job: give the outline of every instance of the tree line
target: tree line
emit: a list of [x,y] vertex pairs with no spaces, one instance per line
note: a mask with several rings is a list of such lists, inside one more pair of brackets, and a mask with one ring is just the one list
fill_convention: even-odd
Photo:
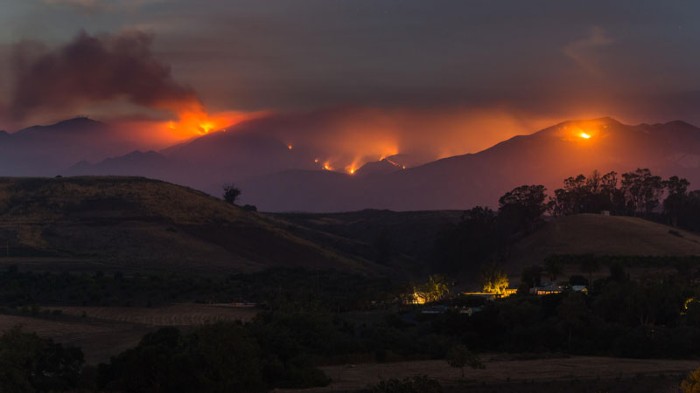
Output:
[[465,211],[458,223],[446,227],[439,235],[434,248],[434,271],[444,273],[478,273],[487,265],[498,264],[507,259],[511,244],[544,224],[544,215],[562,216],[585,213],[599,213],[606,212],[612,215],[620,215],[642,217],[693,231],[700,231],[700,190],[689,191],[690,183],[687,179],[674,176],[664,179],[644,167],[619,175],[615,172],[600,174],[597,170],[588,176],[581,174],[564,179],[562,187],[555,190],[551,196],[543,185],[521,185],[499,197],[497,210],[480,206]]

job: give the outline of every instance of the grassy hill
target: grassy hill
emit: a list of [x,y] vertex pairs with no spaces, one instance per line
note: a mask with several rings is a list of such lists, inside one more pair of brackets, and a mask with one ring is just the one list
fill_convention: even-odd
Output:
[[508,269],[514,274],[519,274],[522,267],[541,263],[548,256],[556,254],[584,255],[582,254],[633,256],[681,256],[700,255],[700,236],[692,233],[635,217],[609,216],[593,214],[582,214],[557,218],[548,223],[541,229],[518,242],[513,248]]
[[245,211],[201,192],[160,181],[133,177],[67,177],[63,178],[0,178],[0,264],[16,264],[55,269],[150,269],[246,272],[277,266],[316,268],[333,268],[356,271],[372,269],[371,265],[343,255],[295,235],[288,230],[288,226],[265,216]]

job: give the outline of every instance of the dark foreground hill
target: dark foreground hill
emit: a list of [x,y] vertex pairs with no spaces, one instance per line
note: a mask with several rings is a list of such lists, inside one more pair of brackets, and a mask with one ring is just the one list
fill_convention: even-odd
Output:
[[0,178],[0,263],[56,268],[122,269],[222,271],[251,271],[280,266],[362,271],[370,269],[369,265],[344,256],[299,237],[287,230],[287,224],[238,208],[218,199],[188,188],[150,179],[129,177],[75,177],[71,178]]

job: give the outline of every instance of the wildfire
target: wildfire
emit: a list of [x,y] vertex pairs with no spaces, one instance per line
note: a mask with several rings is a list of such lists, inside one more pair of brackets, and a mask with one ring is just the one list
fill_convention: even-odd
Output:
[[580,132],[579,135],[580,138],[586,139],[590,139],[592,136],[591,134],[584,132]]
[[333,169],[329,161],[325,161],[327,162],[324,162],[322,168],[324,169],[322,170],[332,171]]
[[[262,112],[248,113],[231,111],[212,113],[208,113],[202,105],[198,103],[194,103],[187,105],[172,106],[173,109],[168,109],[174,113],[175,119],[163,123],[155,128],[159,131],[154,137],[160,140],[164,143],[171,143],[178,142],[205,135],[221,130],[225,127],[233,126],[241,122],[255,118],[265,114]],[[287,147],[291,149],[291,144]]]

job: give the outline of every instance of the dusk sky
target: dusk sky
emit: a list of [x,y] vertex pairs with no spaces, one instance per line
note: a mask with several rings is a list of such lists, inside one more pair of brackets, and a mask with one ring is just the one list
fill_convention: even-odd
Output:
[[[28,125],[51,122],[79,114],[110,121],[129,119],[167,120],[178,114],[186,100],[200,100],[210,114],[227,113],[233,117],[250,113],[305,112],[350,108],[366,115],[363,123],[378,121],[405,140],[443,139],[451,142],[452,149],[435,155],[479,150],[517,133],[527,133],[567,119],[611,116],[628,123],[665,122],[679,118],[700,125],[700,23],[700,3],[693,1],[565,1],[273,0],[197,0],[3,0],[0,21],[0,128],[12,131]],[[71,56],[70,45],[77,47],[87,42],[103,44],[106,58],[119,56],[122,51],[143,58],[133,75],[111,78],[112,60],[90,62],[74,76],[64,76],[76,69],[65,57]],[[338,138],[344,138],[355,123],[350,121]]]

